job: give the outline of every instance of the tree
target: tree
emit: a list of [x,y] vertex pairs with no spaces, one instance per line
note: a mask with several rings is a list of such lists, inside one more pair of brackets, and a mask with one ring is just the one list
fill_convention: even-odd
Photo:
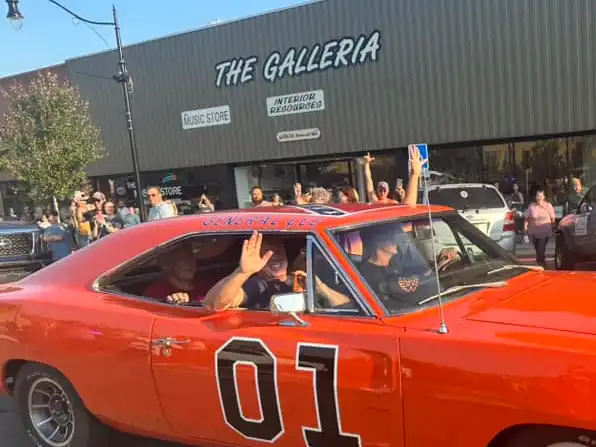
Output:
[[85,170],[90,163],[102,157],[105,152],[99,137],[99,129],[92,124],[89,114],[88,105],[81,97],[78,91],[69,84],[60,82],[57,75],[47,72],[42,72],[28,85],[14,84],[6,90],[1,91],[7,102],[8,109],[0,126],[0,170],[27,184],[31,196],[37,201],[46,202],[54,197],[63,198],[70,196],[87,181]]

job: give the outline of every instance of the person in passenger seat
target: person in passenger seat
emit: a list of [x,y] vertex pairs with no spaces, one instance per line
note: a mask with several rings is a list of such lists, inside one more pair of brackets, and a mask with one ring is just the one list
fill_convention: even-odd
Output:
[[[242,307],[257,310],[264,310],[269,309],[271,297],[277,294],[291,293],[293,289],[288,273],[288,258],[284,247],[281,241],[268,238],[264,240],[262,234],[254,232],[250,238],[244,241],[241,257],[238,268],[230,275],[217,283],[207,294],[205,301],[205,306],[214,310],[224,310]],[[330,303],[335,306],[343,305],[349,302],[348,298],[334,291],[318,280],[316,287],[320,293],[326,296]],[[298,277],[305,277],[307,272],[296,272]]]
[[202,303],[206,295],[213,283],[205,277],[197,275],[196,262],[191,245],[182,245],[160,256],[158,260],[158,264],[164,274],[163,278],[152,284],[144,291],[143,296],[175,304]]

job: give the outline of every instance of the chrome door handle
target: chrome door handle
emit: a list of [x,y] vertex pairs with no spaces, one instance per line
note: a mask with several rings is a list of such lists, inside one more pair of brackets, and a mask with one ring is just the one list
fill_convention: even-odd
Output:
[[152,340],[152,344],[155,346],[160,346],[169,347],[173,345],[178,345],[190,343],[190,339],[181,339],[183,340],[167,337],[169,338],[161,338]]

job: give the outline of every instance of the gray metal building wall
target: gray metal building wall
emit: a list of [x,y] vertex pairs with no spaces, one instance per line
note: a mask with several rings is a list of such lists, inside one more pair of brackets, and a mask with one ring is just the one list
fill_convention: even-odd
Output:
[[[595,128],[595,88],[596,2],[592,0],[328,0],[128,47],[124,50],[134,82],[134,110],[142,170],[149,170],[307,156],[400,147],[416,141],[434,144],[584,131]],[[91,169],[91,174],[127,172],[131,171],[120,86],[93,76],[111,76],[115,70],[116,56],[111,52],[68,61],[69,77],[80,86],[83,95],[90,100],[95,121],[103,128],[103,137],[110,155]],[[323,43],[331,39],[368,33],[379,29],[382,43],[379,58],[375,63],[308,74],[268,84],[261,74],[263,61],[272,51]],[[324,111],[268,118],[265,103],[267,97],[323,88],[327,107]],[[254,82],[224,89],[215,87],[215,65],[223,60],[254,55],[260,58]],[[221,105],[231,106],[232,124],[186,131],[181,128],[181,111]],[[322,137],[318,140],[279,144],[275,138],[278,131],[319,127]]]

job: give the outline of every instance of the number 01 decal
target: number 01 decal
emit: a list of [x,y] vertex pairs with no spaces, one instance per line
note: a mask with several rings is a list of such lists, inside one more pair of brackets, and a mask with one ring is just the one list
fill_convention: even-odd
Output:
[[[283,417],[280,404],[277,380],[277,359],[261,339],[234,337],[224,344],[215,354],[215,362],[217,383],[224,419],[229,426],[247,439],[270,443],[277,441],[284,433]],[[311,372],[313,376],[313,387],[318,427],[303,427],[303,435],[307,447],[321,447],[339,445],[347,447],[359,447],[361,443],[359,435],[344,433],[341,427],[338,393],[338,346],[302,343],[298,343],[296,353],[296,369],[300,371]],[[254,371],[260,415],[260,419],[252,419],[245,416],[242,411],[236,376],[236,368],[240,365],[250,365]]]

